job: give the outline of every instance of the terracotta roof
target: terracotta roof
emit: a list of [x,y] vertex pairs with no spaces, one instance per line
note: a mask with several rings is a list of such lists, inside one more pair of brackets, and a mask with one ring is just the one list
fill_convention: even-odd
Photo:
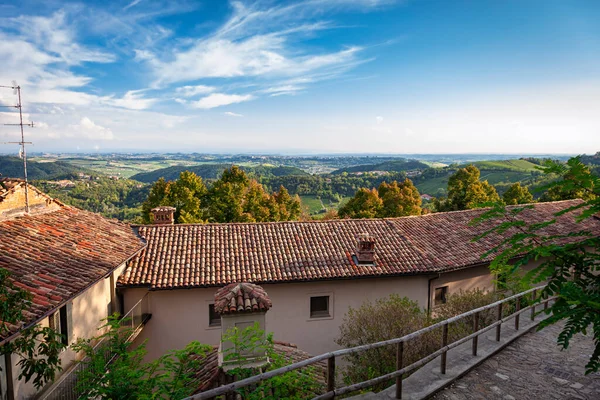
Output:
[[219,289],[216,293],[214,307],[216,312],[220,314],[226,314],[250,312],[266,311],[270,309],[272,305],[271,301],[266,292],[262,287],[249,283],[233,283]]
[[[153,289],[166,289],[219,286],[237,282],[269,283],[399,275],[450,271],[481,263],[481,255],[502,240],[498,235],[491,235],[478,242],[471,242],[475,236],[491,227],[494,222],[490,221],[478,226],[470,226],[472,219],[482,214],[483,210],[479,209],[400,218],[295,222],[212,224],[199,224],[164,226],[147,225],[139,227],[139,234],[148,241],[148,246],[129,262],[119,281],[122,286],[147,286]],[[544,221],[552,218],[556,212],[581,203],[580,199],[557,202],[535,204],[533,209],[524,211],[519,217],[531,222]],[[375,263],[357,266],[352,257],[356,247],[357,238],[360,233],[367,233],[375,239]],[[567,214],[557,218],[557,223],[547,228],[548,232],[573,232],[586,229],[600,234],[600,221],[589,219],[580,224],[575,223],[572,215]]]
[[[224,373],[218,365],[218,346],[214,346],[205,356],[201,358],[195,374],[198,389],[192,394],[196,394],[234,381],[234,378]],[[274,344],[274,351],[283,356],[288,363],[292,364],[312,358],[312,355],[299,349],[293,344],[275,341]],[[309,369],[303,369],[299,370],[310,374],[312,380],[324,389],[326,385],[326,362],[318,362]],[[317,395],[322,393],[314,393]]]
[[[28,324],[36,321],[50,311],[76,296],[88,287],[105,276],[144,247],[142,240],[128,224],[104,218],[100,215],[70,207],[63,206],[57,210],[41,214],[23,216],[0,221],[0,267],[8,270],[15,285],[31,292],[34,296],[31,308],[26,310],[24,324]],[[17,329],[13,326],[12,333]]]

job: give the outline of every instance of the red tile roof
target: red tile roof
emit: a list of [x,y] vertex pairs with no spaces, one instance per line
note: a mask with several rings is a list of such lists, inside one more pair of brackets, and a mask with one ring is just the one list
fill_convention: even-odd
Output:
[[[128,224],[104,218],[100,215],[70,207],[64,206],[57,210],[41,214],[23,216],[0,221],[0,267],[9,271],[15,285],[31,292],[34,296],[32,307],[25,312],[26,319],[23,323],[28,324],[36,321],[50,311],[76,296],[88,287],[105,276],[142,249],[144,245],[143,241]],[[17,327],[12,327],[13,333]]]
[[216,312],[220,314],[226,314],[250,312],[268,311],[272,305],[271,301],[266,292],[262,287],[249,283],[244,282],[240,283],[232,283],[216,291],[214,307]]
[[[219,286],[237,282],[269,283],[320,280],[442,272],[468,267],[482,262],[481,256],[502,239],[497,235],[491,235],[478,242],[471,242],[475,236],[491,227],[494,222],[490,221],[478,226],[470,226],[470,221],[484,212],[480,210],[468,210],[402,218],[262,223],[202,224],[163,226],[148,225],[139,227],[139,234],[148,241],[147,248],[131,260],[118,283],[124,286],[146,286],[152,289],[166,289]],[[534,209],[524,211],[519,217],[531,222],[551,219],[556,212],[580,203],[580,199],[557,202],[535,204]],[[375,238],[375,263],[371,265],[356,265],[352,257],[356,247],[357,236],[363,232]],[[586,229],[600,234],[600,221],[591,219],[579,224],[575,223],[572,215],[567,214],[557,218],[558,222],[547,230],[559,232],[573,232]]]

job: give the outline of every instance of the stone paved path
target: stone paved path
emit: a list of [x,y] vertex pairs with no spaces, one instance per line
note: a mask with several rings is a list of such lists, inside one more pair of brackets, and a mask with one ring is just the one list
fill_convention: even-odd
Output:
[[584,367],[593,349],[592,337],[580,335],[573,340],[568,350],[562,351],[556,344],[556,338],[562,326],[551,326],[539,332],[531,332],[512,343],[499,353],[487,360],[432,398],[436,400],[470,400],[475,399],[498,400],[523,400],[533,399],[537,400],[554,399],[566,400],[577,399],[600,400],[600,373],[584,376]]

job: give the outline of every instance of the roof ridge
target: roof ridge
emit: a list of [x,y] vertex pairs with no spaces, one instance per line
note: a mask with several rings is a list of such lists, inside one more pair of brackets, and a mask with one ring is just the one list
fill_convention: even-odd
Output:
[[[252,225],[250,226],[261,225],[290,224],[317,224],[340,223],[351,221],[372,221],[376,222],[385,221],[393,221],[405,219],[430,217],[450,214],[469,213],[487,210],[491,209],[491,207],[480,208],[461,210],[445,211],[426,214],[395,217],[373,218],[343,218],[327,220],[302,220],[280,221],[241,222],[219,222],[197,223],[189,223],[168,225],[156,224],[131,224],[132,227],[143,228],[171,228],[191,226],[223,226]],[[510,208],[528,206],[545,205],[578,201],[584,201],[580,199],[569,199],[567,200],[562,200],[546,202],[537,202],[506,206]]]

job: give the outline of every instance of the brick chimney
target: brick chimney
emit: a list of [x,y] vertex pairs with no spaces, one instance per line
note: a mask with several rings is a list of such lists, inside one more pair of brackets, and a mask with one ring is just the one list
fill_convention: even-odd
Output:
[[[262,287],[249,283],[231,283],[218,290],[215,295],[214,311],[221,316],[222,337],[236,328],[240,331],[253,326],[257,323],[263,335],[266,330],[265,315],[272,305],[271,301]],[[258,368],[269,362],[264,348],[260,348],[240,350],[235,349],[236,344],[222,339],[219,348],[219,365],[225,371],[236,368]],[[237,353],[239,358],[226,360],[227,354]],[[266,340],[266,336],[261,339]]]
[[358,235],[357,242],[357,246],[355,252],[355,260],[358,265],[370,265],[374,264],[375,246],[375,239],[367,233],[362,233]]
[[151,220],[152,224],[163,225],[174,225],[174,215],[176,208],[168,206],[162,206],[151,209]]

